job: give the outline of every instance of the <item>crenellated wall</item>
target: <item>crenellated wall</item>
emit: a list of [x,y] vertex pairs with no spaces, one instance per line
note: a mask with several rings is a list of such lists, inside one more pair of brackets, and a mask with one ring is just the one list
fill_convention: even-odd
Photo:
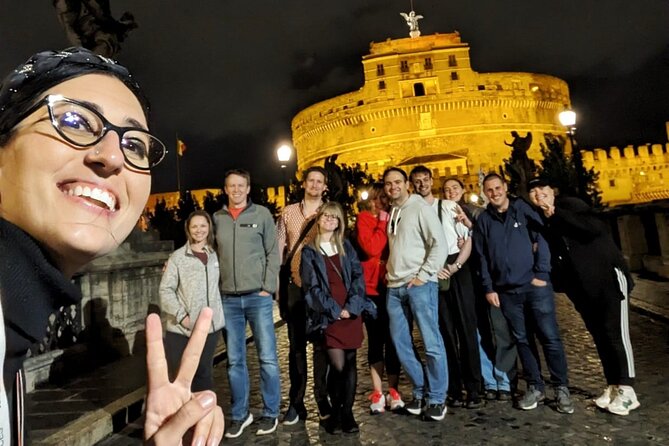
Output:
[[599,173],[598,186],[602,193],[602,199],[604,203],[610,206],[642,203],[669,198],[669,143],[649,145],[627,146],[622,149],[614,146],[605,150],[600,148],[581,151],[585,168],[592,168]]

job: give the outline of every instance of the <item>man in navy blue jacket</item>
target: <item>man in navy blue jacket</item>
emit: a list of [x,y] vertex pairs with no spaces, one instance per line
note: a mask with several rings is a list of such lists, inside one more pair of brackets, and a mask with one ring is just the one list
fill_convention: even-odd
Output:
[[479,217],[474,235],[475,247],[479,255],[482,284],[489,303],[501,309],[511,328],[528,385],[526,394],[517,402],[520,409],[527,410],[534,409],[545,397],[544,383],[540,372],[538,360],[533,353],[528,340],[525,317],[531,317],[533,321],[528,321],[536,330],[541,342],[555,392],[557,410],[562,413],[573,413],[574,406],[569,396],[566,358],[556,319],[553,289],[550,282],[550,254],[547,243],[538,232],[542,224],[541,218],[523,199],[509,198],[507,184],[499,175],[492,173],[486,176],[483,182],[484,192],[489,201],[487,208]]

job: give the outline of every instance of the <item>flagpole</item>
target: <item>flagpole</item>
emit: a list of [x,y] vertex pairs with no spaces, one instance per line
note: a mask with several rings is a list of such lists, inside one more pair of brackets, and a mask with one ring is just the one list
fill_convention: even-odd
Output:
[[180,165],[180,159],[181,155],[179,153],[179,141],[178,134],[176,134],[176,151],[175,149],[176,157],[176,162],[177,184],[177,189],[179,196],[180,199],[182,191],[181,188]]

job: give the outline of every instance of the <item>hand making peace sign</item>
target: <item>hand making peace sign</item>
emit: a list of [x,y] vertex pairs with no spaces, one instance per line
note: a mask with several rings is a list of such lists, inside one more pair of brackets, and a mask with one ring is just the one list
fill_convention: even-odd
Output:
[[146,324],[147,359],[147,380],[146,415],[144,429],[144,435],[147,444],[159,446],[168,445],[182,445],[184,437],[187,433],[192,434],[191,446],[211,446],[218,445],[222,439],[225,424],[222,409],[216,405],[216,395],[213,391],[191,392],[191,383],[198,366],[200,355],[207,337],[212,318],[212,310],[206,307],[199,315],[187,346],[183,354],[178,374],[174,381],[170,382],[163,343],[161,322],[158,315],[152,314],[147,317]]

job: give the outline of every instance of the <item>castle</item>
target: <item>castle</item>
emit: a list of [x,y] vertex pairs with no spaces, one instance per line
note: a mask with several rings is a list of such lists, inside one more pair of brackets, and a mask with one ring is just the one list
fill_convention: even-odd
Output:
[[669,198],[669,143],[662,144],[642,145],[637,147],[627,146],[622,151],[616,147],[612,147],[607,150],[598,149],[582,151],[585,168],[592,168],[599,173],[597,186],[602,193],[602,202],[611,206],[626,204],[634,204],[645,203]]
[[[567,132],[558,119],[559,112],[571,107],[568,86],[563,80],[549,75],[515,72],[479,73],[471,68],[468,43],[462,42],[459,33],[425,35],[413,32],[414,37],[395,39],[370,44],[370,53],[362,57],[365,84],[358,90],[317,103],[299,112],[292,121],[293,143],[297,153],[299,171],[316,164],[323,164],[328,156],[338,155],[337,161],[348,165],[363,164],[372,175],[378,175],[388,166],[399,166],[408,171],[417,164],[427,164],[436,179],[455,176],[463,180],[470,192],[478,192],[479,172],[498,171],[510,154],[511,131],[517,131],[520,138],[530,134],[528,156],[537,161],[541,159],[540,146],[546,134],[563,135]],[[669,188],[664,181],[669,164],[668,145],[655,144],[651,146],[627,147],[620,153],[619,149],[583,151],[584,165],[600,172],[598,183],[604,204],[638,203],[669,197]]]

